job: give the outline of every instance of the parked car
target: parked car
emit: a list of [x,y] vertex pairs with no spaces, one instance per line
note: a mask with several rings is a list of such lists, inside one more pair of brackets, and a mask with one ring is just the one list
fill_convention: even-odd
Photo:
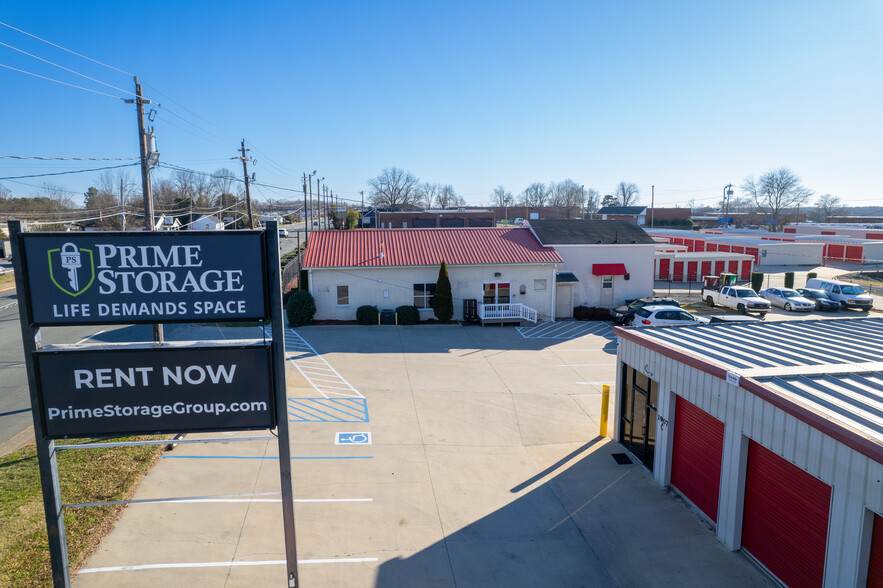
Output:
[[287,229],[283,228],[279,228],[279,236],[282,237],[288,237],[289,235],[289,233]]
[[788,311],[801,311],[808,312],[812,311],[815,307],[814,301],[803,297],[800,293],[793,289],[787,288],[767,288],[759,292],[760,296],[770,301],[772,305],[781,307]]
[[839,302],[841,308],[846,309],[856,307],[865,310],[870,310],[873,305],[873,298],[865,292],[860,285],[833,279],[811,278],[806,282],[806,288],[817,289],[821,289],[825,291],[831,299]]
[[704,324],[709,322],[707,319],[696,316],[683,309],[669,305],[649,305],[642,308],[635,313],[633,325],[637,327],[660,326],[669,326],[693,324]]
[[611,311],[611,317],[614,322],[619,324],[626,325],[632,324],[636,312],[642,308],[649,305],[666,305],[680,307],[679,302],[673,298],[661,297],[647,297],[634,300],[626,305],[618,307]]
[[808,288],[798,288],[797,291],[799,293],[804,297],[813,301],[815,305],[815,310],[826,311],[835,311],[840,309],[840,303],[830,298],[824,290]]

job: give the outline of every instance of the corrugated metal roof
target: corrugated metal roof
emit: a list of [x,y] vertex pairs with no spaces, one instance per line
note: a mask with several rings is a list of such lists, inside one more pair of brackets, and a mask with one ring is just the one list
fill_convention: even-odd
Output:
[[639,329],[640,336],[656,340],[744,374],[749,370],[764,368],[765,372],[789,373],[794,368],[806,368],[811,366],[852,365],[873,362],[883,362],[883,319],[875,318],[775,321],[762,321],[736,324],[718,323],[686,327]]
[[561,263],[563,258],[552,248],[543,246],[528,228],[427,228],[423,229],[386,229],[317,231],[310,233],[307,249],[304,256],[303,268],[362,267],[394,267],[439,265],[443,259],[449,265],[491,265]]

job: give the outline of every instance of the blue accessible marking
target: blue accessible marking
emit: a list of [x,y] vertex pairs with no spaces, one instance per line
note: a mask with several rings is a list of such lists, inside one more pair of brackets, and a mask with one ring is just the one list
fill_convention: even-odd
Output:
[[358,422],[365,423],[369,422],[366,398],[288,398],[288,405],[289,422]]
[[335,445],[368,445],[372,444],[371,432],[337,432],[335,438]]

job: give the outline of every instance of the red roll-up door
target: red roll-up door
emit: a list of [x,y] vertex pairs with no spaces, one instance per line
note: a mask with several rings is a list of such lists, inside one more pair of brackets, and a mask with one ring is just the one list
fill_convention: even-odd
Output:
[[692,282],[695,281],[699,281],[698,274],[698,261],[688,261],[687,264],[687,276],[686,281]]
[[697,239],[695,242],[695,251],[701,252],[705,251],[705,240],[703,239]]
[[797,232],[796,228],[792,227],[785,227],[783,232],[786,233],[795,233]]
[[668,280],[670,275],[670,266],[671,260],[667,258],[661,258],[659,261],[659,275],[658,279],[664,280]]
[[717,522],[717,517],[724,432],[724,424],[699,408],[676,395],[675,418],[672,457],[671,484],[713,521]]
[[732,260],[728,262],[729,267],[728,271],[729,273],[738,274],[739,260]]
[[749,446],[746,480],[742,535],[742,547],[760,562],[787,586],[822,586],[823,582],[831,492],[831,487],[752,440]]
[[865,237],[866,239],[873,240],[883,240],[883,233],[879,233],[879,232],[876,233],[868,232]]
[[821,233],[821,235],[836,235],[836,231],[828,231],[822,230]]
[[701,270],[700,275],[701,273],[700,280],[702,276],[712,275],[711,273],[712,261],[701,261]]
[[883,517],[875,514],[874,519],[872,539],[869,561],[867,588],[883,588]]
[[833,244],[833,243],[829,245],[828,256],[833,259],[843,259],[845,252],[845,246],[838,244]]
[[746,254],[751,255],[755,258],[755,263],[759,263],[760,262],[759,255],[759,249],[757,248],[746,248]]
[[675,261],[673,265],[673,275],[672,280],[676,282],[684,282],[684,262],[680,261]]
[[847,261],[857,262],[861,263],[863,260],[863,246],[846,246],[846,251],[845,256]]
[[721,251],[726,252],[730,252],[731,248],[730,245],[723,244],[719,244],[718,246],[718,250]]
[[706,251],[712,252],[718,250],[718,245],[715,243],[706,243]]
[[751,278],[752,260],[742,260],[741,265],[740,280],[750,280]]
[[718,275],[718,276],[725,271],[725,261],[721,260],[717,260],[719,261],[715,261],[715,274],[713,275]]

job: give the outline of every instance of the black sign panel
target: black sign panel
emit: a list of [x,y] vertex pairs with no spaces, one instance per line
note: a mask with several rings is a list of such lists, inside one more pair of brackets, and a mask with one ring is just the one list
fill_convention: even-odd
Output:
[[114,233],[25,233],[21,235],[24,252],[24,263],[31,300],[30,311],[31,325],[159,323],[262,319],[268,316],[264,274],[265,268],[262,232],[174,232]]
[[270,344],[243,346],[181,347],[160,347],[89,350],[41,351],[34,353],[40,403],[47,438],[82,437],[86,436],[242,430],[272,428],[275,424]]

